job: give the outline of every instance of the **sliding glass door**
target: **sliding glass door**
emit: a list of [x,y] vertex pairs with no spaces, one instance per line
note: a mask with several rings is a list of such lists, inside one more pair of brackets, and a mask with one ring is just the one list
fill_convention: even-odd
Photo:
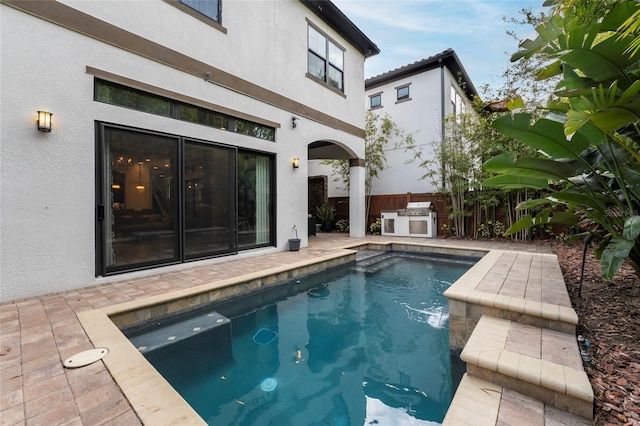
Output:
[[272,211],[273,195],[273,156],[214,143],[106,124],[98,124],[97,216],[96,275],[105,275],[127,271],[233,253],[238,250],[273,245],[274,223]]
[[235,250],[235,149],[190,141],[186,141],[185,146],[184,165],[184,213],[185,235],[184,245],[185,257],[189,259],[203,257]]
[[105,272],[122,270],[151,264],[173,262],[179,260],[179,239],[177,175],[178,153],[178,138],[150,133],[144,133],[116,127],[102,127],[103,145],[103,203],[101,209],[103,244],[103,255]]

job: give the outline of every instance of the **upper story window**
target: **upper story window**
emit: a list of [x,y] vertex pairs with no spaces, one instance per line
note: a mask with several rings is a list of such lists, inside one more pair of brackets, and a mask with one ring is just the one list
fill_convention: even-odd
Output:
[[452,115],[462,115],[466,113],[466,106],[462,96],[459,93],[455,86],[452,83],[451,88],[451,93],[450,97],[451,99]]
[[409,84],[401,86],[397,87],[396,86],[397,96],[397,102],[399,102],[411,100],[410,96],[409,85]]
[[370,109],[374,109],[382,107],[381,98],[382,93],[379,93],[372,95],[369,97]]
[[221,4],[222,0],[163,0],[165,3],[174,7],[207,25],[208,25],[220,31],[225,34],[227,33],[227,29],[221,25]]
[[308,74],[318,79],[341,92],[344,92],[344,49],[331,40],[331,39],[312,26],[308,24]]
[[193,9],[211,19],[217,22],[220,22],[220,0],[178,0],[183,4]]

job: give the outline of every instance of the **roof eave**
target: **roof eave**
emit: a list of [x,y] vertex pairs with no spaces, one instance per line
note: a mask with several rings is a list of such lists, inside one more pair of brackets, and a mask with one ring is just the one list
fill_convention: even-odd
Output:
[[384,84],[441,67],[445,65],[454,76],[460,76],[463,83],[465,83],[464,88],[467,96],[470,100],[474,97],[479,97],[479,95],[466,71],[462,65],[456,53],[451,48],[428,58],[384,73],[370,78],[365,81],[365,89],[368,90]]

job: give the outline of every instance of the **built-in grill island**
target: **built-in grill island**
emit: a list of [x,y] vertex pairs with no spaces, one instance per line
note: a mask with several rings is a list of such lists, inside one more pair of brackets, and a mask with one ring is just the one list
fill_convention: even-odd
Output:
[[404,209],[381,211],[381,234],[385,235],[434,238],[437,236],[437,213],[433,207],[431,202],[409,202]]

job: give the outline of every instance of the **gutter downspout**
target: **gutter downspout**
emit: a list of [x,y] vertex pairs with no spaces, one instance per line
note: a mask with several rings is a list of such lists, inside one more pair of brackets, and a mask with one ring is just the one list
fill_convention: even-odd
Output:
[[441,92],[441,129],[441,181],[442,189],[446,188],[445,187],[444,168],[444,155],[442,149],[444,143],[445,135],[445,93],[444,95],[445,83],[444,64],[442,59],[439,59],[440,68]]

